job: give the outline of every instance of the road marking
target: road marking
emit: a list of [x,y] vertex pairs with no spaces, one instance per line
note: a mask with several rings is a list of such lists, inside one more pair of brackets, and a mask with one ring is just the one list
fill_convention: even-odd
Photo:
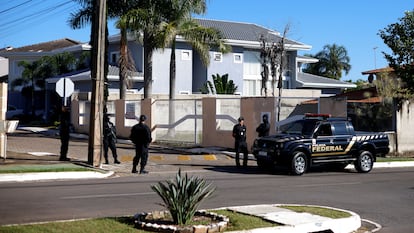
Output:
[[302,187],[313,187],[326,186],[330,186],[347,185],[351,185],[360,184],[363,182],[346,182],[344,183],[331,183],[325,184],[327,183],[317,184],[309,184],[301,185],[297,185],[295,186]]
[[190,161],[191,159],[191,157],[187,155],[178,155],[177,157],[179,161]]
[[213,161],[213,160],[217,160],[216,156],[213,154],[208,154],[210,155],[205,155],[203,156],[204,160]]
[[127,193],[113,194],[109,194],[91,195],[86,195],[74,196],[70,196],[59,198],[62,199],[81,199],[98,198],[116,197],[133,196],[137,196],[150,195],[154,195],[157,193],[153,192],[147,192],[145,193]]
[[164,160],[164,156],[160,155],[150,155],[149,158],[151,161],[163,161]]
[[[217,156],[215,154],[197,155],[177,155],[176,157],[168,155],[154,155],[150,154],[148,159],[151,161],[166,161],[166,158],[173,158],[173,157],[180,161],[190,161],[193,159],[201,158],[206,161],[214,161],[218,160]],[[119,157],[121,162],[128,162],[132,161],[134,156],[130,155],[120,155]],[[226,158],[227,159],[233,159],[233,158],[227,155]]]

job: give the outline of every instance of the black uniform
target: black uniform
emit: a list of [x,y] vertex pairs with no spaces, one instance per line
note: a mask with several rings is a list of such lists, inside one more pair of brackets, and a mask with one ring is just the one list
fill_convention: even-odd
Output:
[[70,112],[68,107],[63,107],[62,110],[61,114],[60,119],[59,133],[61,142],[60,155],[59,161],[68,161],[67,155],[69,143],[70,135]]
[[267,136],[269,135],[270,125],[269,121],[268,120],[268,115],[263,115],[262,120],[263,118],[263,122],[256,128],[256,132],[258,132],[258,136],[260,137]]
[[105,164],[109,164],[108,157],[108,150],[111,149],[114,160],[114,163],[118,164],[120,163],[117,158],[116,142],[117,140],[116,133],[116,129],[113,123],[110,121],[108,116],[104,116],[104,136],[103,140],[104,152]]
[[248,154],[246,138],[246,126],[241,124],[240,122],[244,120],[243,118],[239,118],[239,124],[236,124],[233,128],[233,136],[235,139],[235,143],[236,159],[235,157],[237,167],[240,167],[239,157],[239,153],[242,152],[243,154],[243,166],[245,167],[247,166]]
[[145,114],[140,117],[140,121],[138,124],[134,125],[131,131],[130,139],[135,145],[135,156],[133,160],[133,164],[132,173],[137,173],[137,169],[136,168],[139,162],[140,162],[140,173],[147,173],[149,172],[145,171],[145,167],[147,163],[148,157],[148,148],[151,141],[152,141],[151,132],[149,128],[145,123],[146,118]]

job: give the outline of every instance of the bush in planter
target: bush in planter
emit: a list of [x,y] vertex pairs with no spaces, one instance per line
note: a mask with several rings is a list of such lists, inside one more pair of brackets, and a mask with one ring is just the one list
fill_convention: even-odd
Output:
[[165,183],[159,182],[151,187],[162,199],[164,203],[162,206],[166,207],[169,211],[172,217],[175,224],[183,225],[190,221],[193,217],[200,203],[207,198],[210,197],[215,190],[215,187],[208,183],[203,179],[194,176],[190,177],[186,174],[183,177],[181,174],[181,168],[176,175],[175,180],[166,181]]

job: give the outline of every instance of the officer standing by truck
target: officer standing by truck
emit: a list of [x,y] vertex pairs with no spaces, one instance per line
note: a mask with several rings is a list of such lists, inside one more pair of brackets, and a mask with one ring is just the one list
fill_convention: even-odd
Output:
[[264,114],[262,117],[262,122],[256,129],[257,134],[258,132],[258,137],[268,136],[269,134],[270,128],[270,124],[268,118],[268,114]]
[[240,153],[243,153],[243,167],[247,167],[248,154],[246,138],[246,134],[247,130],[245,125],[244,124],[244,119],[242,116],[238,118],[238,124],[234,125],[232,134],[235,139],[235,147],[236,155],[235,159],[236,161],[236,165],[239,169],[240,165],[240,160],[239,162],[240,157]]

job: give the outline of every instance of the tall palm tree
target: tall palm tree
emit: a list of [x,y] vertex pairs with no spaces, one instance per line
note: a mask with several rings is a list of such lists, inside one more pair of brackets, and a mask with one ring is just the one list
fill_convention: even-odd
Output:
[[122,20],[118,20],[117,25],[117,26],[120,30],[120,46],[119,69],[119,76],[120,78],[119,83],[120,95],[120,99],[125,99],[125,97],[126,89],[130,87],[129,82],[129,77],[131,77],[131,71],[135,71],[135,67],[132,56],[130,54],[128,50],[128,30],[126,24]]
[[[127,39],[127,31],[128,29],[126,24],[120,20],[117,22],[117,26],[120,30],[121,37],[120,50],[120,58],[119,63],[120,71],[119,75],[120,79],[120,99],[123,99],[125,96],[125,85],[128,74],[128,71],[135,68],[132,61],[130,56],[128,56]],[[69,25],[74,29],[81,28],[91,24],[92,20],[93,12],[93,7],[92,0],[72,0],[79,3],[83,7],[76,12],[71,14],[71,16],[68,21]],[[120,18],[124,14],[131,8],[136,7],[139,0],[107,0],[107,12],[108,18],[113,19]],[[107,73],[108,65],[106,59],[105,72],[105,78],[107,78]],[[106,41],[108,37],[108,30],[106,30]],[[105,55],[107,52],[107,42],[104,50],[106,50]],[[91,37],[92,40],[92,34]]]
[[[165,22],[162,23],[161,40],[164,42],[163,47],[171,46],[169,77],[169,97],[170,101],[169,108],[169,123],[173,124],[175,120],[175,106],[172,100],[175,99],[176,67],[176,39],[178,35],[182,36],[198,53],[204,65],[208,66],[210,58],[209,53],[211,46],[216,46],[224,52],[227,52],[227,48],[221,40],[222,37],[220,32],[216,29],[203,27],[195,20],[190,16],[193,14],[201,14],[205,12],[206,8],[206,4],[205,0],[173,0],[168,2],[169,4],[169,11],[165,12]],[[169,129],[168,135],[173,136],[174,134],[174,129]]]
[[120,31],[120,55],[118,65],[119,63],[119,82],[120,100],[125,98],[126,89],[129,88],[129,80],[131,77],[131,72],[135,70],[135,65],[132,57],[129,52],[128,47],[128,27],[127,23],[123,20],[121,16],[127,13],[131,9],[138,7],[138,1],[126,0],[119,1],[113,0],[108,2],[108,16],[111,18],[117,18],[116,26]]
[[77,29],[85,27],[91,24],[92,20],[93,10],[93,1],[91,0],[74,0],[72,1],[76,2],[82,6],[82,8],[75,12],[71,13],[69,18],[67,22],[72,29]]
[[[231,49],[223,42],[221,32],[214,28],[207,28],[202,26],[195,20],[190,17],[190,12],[187,10],[188,17],[176,18],[171,20],[168,24],[164,25],[165,41],[166,45],[171,44],[170,69],[170,89],[169,98],[174,100],[175,96],[176,67],[175,47],[176,49],[176,36],[179,35],[183,37],[198,53],[204,66],[209,66],[210,58],[209,52],[212,47],[217,48],[221,52],[226,53]],[[181,2],[191,1],[192,0],[175,0]]]
[[164,21],[164,17],[169,10],[169,5],[168,1],[162,0],[142,0],[137,2],[137,5],[126,13],[127,14],[122,15],[120,20],[125,23],[126,27],[136,32],[138,39],[142,39],[142,42],[144,50],[144,98],[149,98],[152,93],[152,63],[153,51],[157,48],[161,48],[163,44],[161,37],[161,25]]
[[[196,22],[191,20],[191,13],[199,14],[204,13],[206,9],[206,5],[205,0],[174,0],[170,2],[171,6],[169,7],[171,8],[166,17],[167,22],[163,25],[164,41],[165,42],[164,47],[171,45],[170,66],[170,70],[169,74],[170,80],[169,98],[174,100],[175,94],[176,65],[175,51],[176,45],[176,36],[184,31],[187,31],[199,25]],[[200,52],[203,54],[204,50]]]
[[313,74],[327,77],[339,80],[342,76],[342,72],[345,72],[345,74],[348,74],[351,68],[349,55],[348,57],[345,47],[334,44],[332,45],[325,45],[322,51],[318,52],[315,56],[311,56],[320,60],[318,63],[311,64],[307,64],[307,65],[303,71],[309,73]]

